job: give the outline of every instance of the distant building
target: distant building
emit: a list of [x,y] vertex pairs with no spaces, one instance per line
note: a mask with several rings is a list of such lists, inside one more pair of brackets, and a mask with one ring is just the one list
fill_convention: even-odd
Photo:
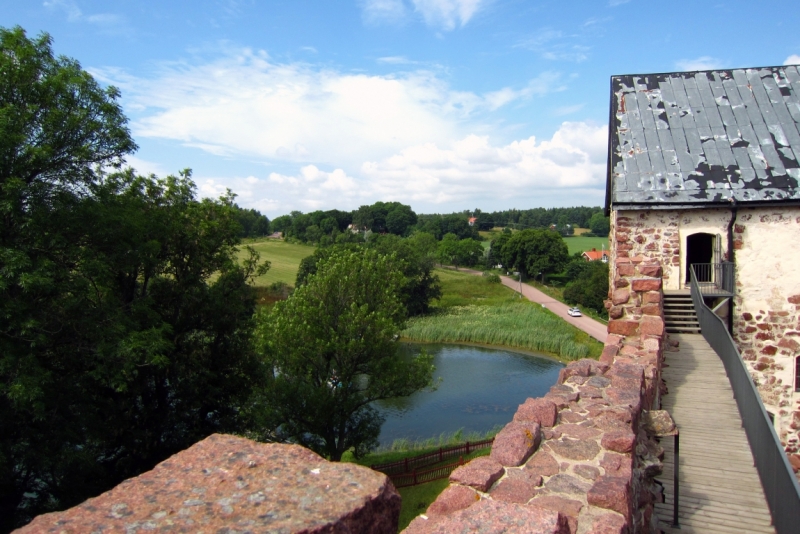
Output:
[[775,429],[789,452],[800,450],[800,247],[796,246],[800,230],[800,73],[795,66],[616,76],[611,78],[610,149],[605,211],[611,216],[611,281],[626,258],[641,256],[660,260],[665,293],[687,291],[693,264],[700,283],[711,285],[727,280],[728,292],[720,292],[711,303],[730,324],[732,335],[754,379],[767,410],[774,414]]
[[608,263],[608,252],[604,250],[598,251],[594,247],[589,251],[583,251],[582,256],[588,261],[600,261],[604,263]]
[[475,217],[470,217],[468,220],[468,222],[469,226],[473,226],[476,224],[477,220],[477,218]]

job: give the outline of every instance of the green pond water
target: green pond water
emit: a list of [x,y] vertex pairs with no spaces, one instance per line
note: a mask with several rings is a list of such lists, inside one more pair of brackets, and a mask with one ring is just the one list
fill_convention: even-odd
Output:
[[549,358],[499,349],[449,344],[409,344],[404,345],[404,350],[414,352],[422,347],[434,356],[435,379],[442,379],[435,391],[421,391],[409,397],[378,402],[375,406],[387,417],[380,434],[380,443],[385,446],[400,438],[414,440],[423,439],[463,429],[465,433],[474,432],[486,432],[499,425],[505,425],[511,420],[518,406],[528,398],[542,396],[555,384],[562,364]]

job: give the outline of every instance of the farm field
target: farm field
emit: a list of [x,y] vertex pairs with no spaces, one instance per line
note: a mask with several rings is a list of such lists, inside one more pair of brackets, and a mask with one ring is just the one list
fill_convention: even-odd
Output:
[[577,252],[578,253],[595,248],[600,251],[603,246],[607,251],[609,248],[609,239],[606,237],[585,237],[576,235],[576,236],[563,238],[568,247],[569,253],[571,255]]
[[281,240],[266,239],[260,241],[246,242],[240,247],[239,258],[241,259],[245,257],[244,245],[248,245],[254,248],[260,255],[262,260],[267,260],[271,262],[270,270],[263,276],[256,278],[255,282],[257,286],[267,286],[276,282],[283,282],[289,285],[294,286],[299,265],[302,259],[314,253],[315,247],[298,244],[288,243]]

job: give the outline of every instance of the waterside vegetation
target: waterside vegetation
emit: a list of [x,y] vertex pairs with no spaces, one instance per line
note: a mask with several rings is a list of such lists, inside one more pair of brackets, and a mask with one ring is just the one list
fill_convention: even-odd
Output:
[[447,342],[496,345],[536,352],[544,352],[565,361],[589,357],[598,358],[603,346],[583,332],[537,305],[520,299],[513,291],[503,285],[492,282],[490,277],[437,268],[436,273],[442,282],[443,296],[431,314],[410,319],[402,335],[409,340],[434,343]]

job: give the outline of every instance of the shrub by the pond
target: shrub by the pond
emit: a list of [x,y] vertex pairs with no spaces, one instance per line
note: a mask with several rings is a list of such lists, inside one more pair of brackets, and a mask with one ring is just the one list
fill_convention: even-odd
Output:
[[590,351],[591,340],[581,332],[554,315],[534,305],[522,303],[499,306],[455,306],[445,309],[434,315],[410,319],[407,327],[402,334],[405,338],[418,341],[435,343],[442,342],[461,342],[500,345],[553,354],[565,360],[575,360],[590,356],[599,351]]

